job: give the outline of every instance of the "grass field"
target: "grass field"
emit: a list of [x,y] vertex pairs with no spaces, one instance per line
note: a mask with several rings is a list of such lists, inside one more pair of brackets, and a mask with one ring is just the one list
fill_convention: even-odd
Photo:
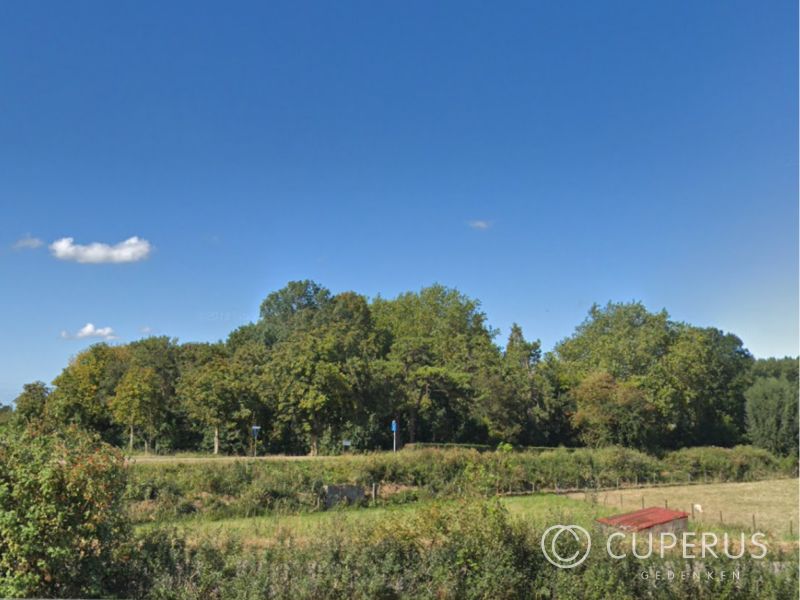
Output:
[[[384,522],[412,517],[423,509],[436,505],[447,505],[458,504],[458,499],[420,502],[388,507],[349,509],[345,508],[322,512],[213,520],[199,518],[176,521],[173,526],[190,539],[234,540],[251,546],[266,546],[288,537],[299,543],[312,538],[318,533],[333,530],[342,532]],[[613,512],[608,508],[553,494],[532,495],[499,499],[513,518],[520,518],[533,525],[547,525],[560,522],[582,524],[589,527],[595,518]]]
[[[696,510],[689,527],[717,530],[751,530],[752,514],[756,515],[757,529],[781,540],[796,540],[798,516],[798,479],[784,479],[757,482],[658,487],[602,492],[594,497],[579,493],[566,495],[542,494],[499,498],[513,519],[519,519],[540,528],[559,523],[572,523],[591,527],[597,517],[635,510],[641,507],[643,498],[646,506],[664,506],[665,501],[672,508],[691,511],[691,504],[700,504],[702,512]],[[358,528],[408,519],[437,502],[426,501],[389,507],[339,509],[321,512],[214,520],[203,518],[183,519],[171,525],[191,540],[210,539],[218,541],[236,541],[248,546],[266,546],[290,538],[295,543],[302,543],[326,532],[335,531],[344,532]],[[437,504],[454,504],[459,500],[441,500]],[[792,535],[789,534],[789,520],[792,520]],[[722,510],[723,522],[718,521]]]
[[752,529],[755,515],[756,530],[765,532],[781,539],[797,539],[799,511],[798,478],[751,482],[672,486],[600,492],[594,496],[582,493],[569,494],[570,498],[612,509],[616,513],[629,512],[645,506],[663,506],[692,513],[692,505],[701,507],[695,509],[693,520],[695,527],[710,527]]

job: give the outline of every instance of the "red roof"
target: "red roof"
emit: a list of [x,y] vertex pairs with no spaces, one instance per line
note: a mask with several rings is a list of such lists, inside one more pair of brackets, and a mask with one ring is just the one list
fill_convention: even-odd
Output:
[[651,507],[628,513],[596,519],[603,524],[627,530],[638,531],[646,529],[679,519],[689,517],[688,513],[680,511],[676,511],[657,507]]

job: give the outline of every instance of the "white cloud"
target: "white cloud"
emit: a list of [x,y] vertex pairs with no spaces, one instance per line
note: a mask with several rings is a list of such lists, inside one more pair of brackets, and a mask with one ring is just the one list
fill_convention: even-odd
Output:
[[111,327],[95,327],[92,323],[88,323],[74,334],[70,334],[66,331],[61,331],[61,337],[64,339],[86,339],[93,338],[107,340],[117,339],[117,337]]
[[472,228],[478,230],[488,230],[491,226],[491,222],[484,220],[473,220],[467,224]]
[[149,326],[144,326],[140,328],[140,332],[143,334],[148,334],[152,333],[153,329]]
[[34,249],[38,248],[43,245],[44,242],[39,238],[33,237],[28,234],[15,242],[12,247],[13,250],[19,250]]
[[75,244],[73,237],[67,237],[54,241],[49,247],[53,256],[61,260],[68,260],[83,263],[118,263],[135,262],[147,258],[151,251],[151,244],[146,240],[134,236],[122,242],[112,245],[97,242],[86,245]]

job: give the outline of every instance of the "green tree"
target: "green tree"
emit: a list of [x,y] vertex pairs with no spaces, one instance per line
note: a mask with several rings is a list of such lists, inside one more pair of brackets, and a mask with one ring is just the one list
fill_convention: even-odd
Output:
[[660,413],[665,426],[664,443],[668,446],[715,445],[730,446],[739,442],[745,429],[745,406],[744,391],[748,383],[752,358],[738,337],[713,328],[701,328],[680,324],[676,329],[676,337],[668,352],[642,382]]
[[318,454],[321,436],[327,431],[335,438],[347,427],[358,421],[368,408],[373,388],[370,366],[379,354],[369,306],[363,297],[350,291],[333,297],[321,307],[312,322],[294,330],[272,348],[266,375],[268,384],[266,394],[275,400],[276,425],[273,435],[285,438],[290,431],[299,430],[304,433],[311,453]]
[[800,359],[797,357],[787,357],[780,358],[765,358],[755,360],[752,366],[751,375],[754,379],[771,377],[774,378],[786,378],[790,383],[798,384],[799,366]]
[[129,434],[129,451],[133,452],[135,429],[140,429],[143,433],[145,452],[149,452],[150,443],[157,431],[159,423],[163,415],[163,406],[160,402],[159,395],[159,379],[153,367],[141,367],[135,366],[128,369],[117,386],[115,395],[111,398],[110,407],[113,415],[118,423],[127,427]]
[[660,359],[666,355],[675,336],[675,326],[669,319],[666,311],[651,313],[639,302],[627,303],[609,303],[604,307],[593,305],[586,320],[577,327],[573,336],[559,343],[555,349],[555,355],[569,368],[569,375],[576,381],[590,372],[602,371],[620,380],[646,375]]
[[177,340],[164,336],[151,336],[131,343],[126,346],[130,356],[130,364],[135,367],[152,369],[154,374],[155,396],[153,402],[158,405],[159,418],[153,436],[160,445],[170,447],[180,446],[183,442],[184,432],[189,428],[178,402],[175,389],[180,373],[180,351]]
[[14,415],[14,411],[12,407],[7,405],[0,405],[0,433],[2,433],[6,428],[10,427],[15,420]]
[[800,434],[798,426],[798,386],[784,377],[759,377],[745,392],[746,401],[747,433],[749,439],[755,445],[781,455],[796,455],[798,451],[798,438]]
[[181,377],[178,387],[178,396],[186,408],[189,417],[213,429],[214,435],[213,451],[215,455],[219,453],[220,445],[220,427],[230,421],[233,417],[237,401],[237,382],[228,360],[224,358],[216,358],[187,372]]
[[261,302],[258,322],[244,325],[231,332],[226,343],[231,352],[248,343],[261,343],[268,347],[287,338],[295,331],[313,326],[320,314],[330,307],[332,300],[330,291],[312,280],[290,281],[281,289],[271,293]]
[[480,408],[491,391],[487,385],[493,380],[485,370],[489,364],[498,365],[499,351],[492,341],[496,332],[489,328],[479,303],[455,290],[439,285],[424,288],[418,293],[405,293],[392,300],[377,299],[372,306],[377,328],[388,336],[391,343],[383,372],[392,379],[396,394],[392,400],[399,417],[403,414],[410,442],[414,442],[421,433],[422,440],[443,441],[464,441],[477,438],[486,439]]
[[22,393],[15,399],[15,411],[17,419],[25,423],[29,423],[35,421],[39,421],[44,418],[46,404],[51,391],[50,388],[43,382],[37,381],[32,383],[24,384]]
[[115,393],[116,386],[129,364],[129,354],[126,347],[109,345],[101,343],[94,345],[77,355],[53,382],[55,388],[48,398],[45,407],[45,417],[52,425],[79,424],[83,427],[100,433],[106,441],[117,443],[119,439],[119,431],[114,422],[109,405]]
[[639,303],[609,304],[604,308],[593,306],[586,321],[577,328],[574,335],[557,345],[554,354],[557,364],[551,371],[556,390],[570,392],[592,372],[608,373],[618,384],[629,384],[637,390],[638,402],[648,404],[658,412],[663,431],[657,436],[665,447],[705,444],[732,445],[738,442],[744,431],[744,390],[748,381],[752,358],[737,337],[713,328],[700,328],[670,321],[666,312],[650,313]]
[[535,370],[541,358],[540,341],[529,342],[525,339],[521,327],[515,323],[512,327],[503,355],[497,360],[489,354],[482,370],[482,376],[488,378],[480,385],[488,391],[483,398],[481,406],[481,414],[485,425],[492,440],[508,442],[515,444],[525,444],[538,440],[537,431],[541,429],[543,415],[542,396]]
[[609,373],[598,371],[588,375],[570,392],[576,405],[573,421],[582,442],[589,446],[620,445],[642,449],[647,449],[652,446],[657,430],[658,415],[653,405],[648,402],[643,391],[630,383],[617,383]]
[[268,386],[271,394],[277,398],[277,416],[281,426],[306,434],[311,456],[319,452],[319,440],[326,426],[340,427],[346,412],[350,412],[351,384],[337,354],[336,339],[321,332],[298,334],[276,346],[273,351],[268,373]]

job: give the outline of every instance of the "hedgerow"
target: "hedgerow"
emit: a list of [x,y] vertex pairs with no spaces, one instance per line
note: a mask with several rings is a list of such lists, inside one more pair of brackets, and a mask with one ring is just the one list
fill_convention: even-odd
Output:
[[[200,513],[215,518],[282,512],[312,511],[320,508],[320,495],[324,484],[356,484],[370,492],[373,484],[401,489],[406,496],[412,490],[426,497],[485,497],[500,494],[553,490],[598,488],[692,481],[745,481],[791,474],[795,464],[779,460],[764,450],[745,446],[731,448],[692,448],[671,453],[659,458],[634,450],[618,447],[595,449],[552,449],[544,451],[503,452],[482,452],[472,449],[428,449],[312,460],[296,459],[286,460],[218,462],[137,464],[132,467],[128,496],[134,505],[136,520],[173,519],[182,515]],[[377,503],[391,502],[391,496],[380,494]]]

